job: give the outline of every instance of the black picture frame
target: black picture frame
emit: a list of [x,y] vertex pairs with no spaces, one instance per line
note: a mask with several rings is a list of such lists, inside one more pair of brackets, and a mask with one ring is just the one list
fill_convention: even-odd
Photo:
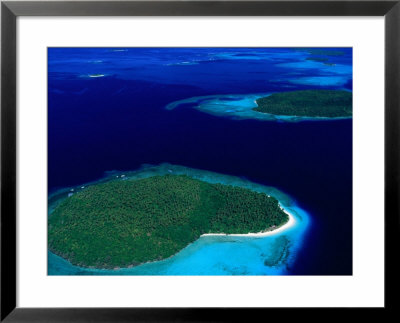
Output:
[[[400,1],[320,1],[274,1],[262,0],[260,1],[71,1],[67,2],[53,1],[38,2],[34,1],[2,1],[1,6],[1,321],[10,322],[79,322],[94,321],[98,322],[187,321],[236,321],[244,314],[249,318],[263,317],[268,310],[268,320],[276,314],[282,315],[282,311],[292,310],[304,313],[301,309],[281,309],[205,308],[201,309],[167,308],[64,308],[60,309],[40,308],[16,308],[17,291],[16,280],[16,149],[16,35],[16,19],[20,16],[384,16],[385,22],[385,217],[385,308],[368,311],[370,318],[391,310],[396,311],[396,290],[399,284],[396,261],[399,243],[399,175],[400,79]],[[325,309],[334,315],[331,310]]]

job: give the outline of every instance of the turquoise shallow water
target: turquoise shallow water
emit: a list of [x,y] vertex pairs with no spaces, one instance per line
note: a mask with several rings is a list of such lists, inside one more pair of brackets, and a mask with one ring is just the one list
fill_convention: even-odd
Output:
[[[256,100],[258,99],[272,94],[270,93],[259,93],[257,94],[241,94],[219,95],[206,96],[198,97],[194,97],[172,102],[166,106],[166,110],[172,110],[181,107],[187,106],[198,110],[202,112],[217,116],[221,116],[233,119],[255,119],[265,121],[298,122],[303,121],[334,120],[345,119],[349,117],[327,118],[329,117],[310,117],[296,116],[276,115],[267,113],[263,113],[253,110],[257,105]],[[310,78],[306,82],[323,82],[320,80],[313,80]]]
[[[164,260],[140,265],[135,267],[110,270],[105,270],[82,268],[73,265],[52,253],[48,251],[48,275],[55,275],[283,275],[288,273],[296,258],[296,254],[300,249],[310,221],[309,215],[305,211],[298,207],[290,197],[274,188],[253,183],[241,178],[167,164],[162,164],[158,166],[144,166],[138,171],[121,173],[117,172],[109,172],[104,180],[117,178],[121,180],[132,178],[141,178],[169,173],[178,174],[185,174],[212,183],[222,183],[244,187],[276,197],[282,206],[293,215],[295,222],[292,226],[275,234],[262,237],[228,236],[204,236],[188,246],[172,257]],[[70,194],[80,189],[85,189],[80,186],[68,190],[60,191],[56,194],[52,194],[52,199],[49,205],[49,213],[56,203]]]
[[311,60],[302,61],[294,62],[277,64],[277,66],[287,68],[298,71],[318,71],[323,75],[314,76],[300,77],[289,80],[290,83],[299,84],[321,86],[342,86],[346,84],[352,77],[352,66],[348,65],[340,64],[325,64],[324,62],[320,62]]

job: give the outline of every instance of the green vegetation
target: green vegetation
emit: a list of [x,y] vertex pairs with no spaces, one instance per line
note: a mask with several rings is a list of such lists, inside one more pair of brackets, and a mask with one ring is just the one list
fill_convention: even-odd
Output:
[[268,113],[276,115],[283,115],[307,117],[348,117],[352,116],[352,93],[344,90],[305,90],[301,91],[296,91],[275,93],[267,97],[264,97],[256,100],[258,107],[254,108],[253,110],[264,113]]
[[243,188],[219,184],[211,184],[183,175],[165,175],[133,180],[116,180],[91,186],[61,202],[55,209],[49,219],[48,242],[51,251],[67,259],[73,264],[88,267],[104,268],[125,267],[149,261],[161,260],[172,256],[205,233],[244,233],[265,231],[280,226],[288,221],[288,216],[280,207],[276,199],[263,193],[259,193]]

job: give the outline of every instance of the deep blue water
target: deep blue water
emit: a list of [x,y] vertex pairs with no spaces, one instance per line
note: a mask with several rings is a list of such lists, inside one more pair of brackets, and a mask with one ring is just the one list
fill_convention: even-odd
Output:
[[[352,50],[347,48],[331,49],[344,52],[339,56],[324,55],[333,66],[306,60],[310,52],[290,49],[248,49],[206,48],[160,49],[129,48],[119,52],[109,48],[49,48],[48,53],[48,88],[48,183],[49,191],[93,181],[103,176],[106,170],[134,170],[145,164],[167,163],[243,177],[254,182],[278,188],[296,200],[297,204],[309,213],[312,219],[311,226],[290,273],[301,275],[352,275],[352,120],[285,122],[254,120],[238,120],[210,115],[186,106],[168,111],[164,107],[171,102],[197,96],[275,92],[293,90],[323,88],[352,90]],[[88,77],[100,73],[104,77]]]

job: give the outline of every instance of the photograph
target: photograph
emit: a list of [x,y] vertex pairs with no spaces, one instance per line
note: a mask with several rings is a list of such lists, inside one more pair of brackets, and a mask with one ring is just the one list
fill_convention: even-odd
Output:
[[47,230],[47,276],[106,275],[184,276],[353,275],[353,47],[308,47],[299,47],[47,47],[47,169],[48,173]]

